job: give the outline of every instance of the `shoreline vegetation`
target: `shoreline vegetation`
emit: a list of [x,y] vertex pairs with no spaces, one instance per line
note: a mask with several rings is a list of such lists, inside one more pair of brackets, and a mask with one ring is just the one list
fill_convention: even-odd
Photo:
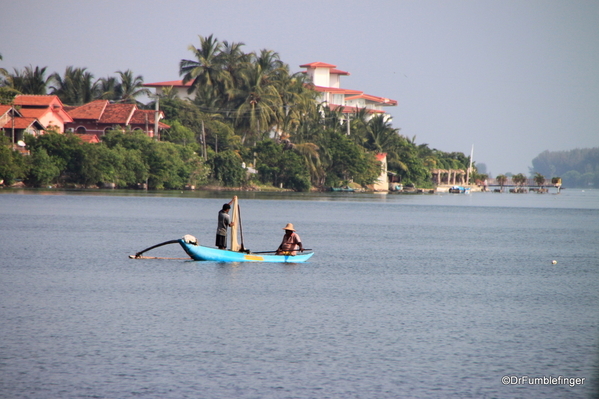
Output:
[[[55,72],[46,77],[46,67],[28,67],[10,72],[0,67],[0,104],[11,104],[18,94],[57,95],[65,106],[79,106],[101,98],[116,103],[135,103],[140,108],[153,110],[158,106],[165,116],[162,122],[171,127],[160,132],[159,141],[140,131],[116,125],[99,137],[100,143],[84,142],[77,133],[60,132],[56,126],[46,126],[42,135],[17,137],[4,126],[0,141],[0,178],[7,187],[19,182],[28,187],[112,187],[122,189],[183,190],[187,187],[208,187],[212,190],[287,190],[305,192],[345,188],[372,191],[381,174],[382,165],[376,156],[385,154],[387,172],[392,183],[425,191],[435,190],[440,180],[448,181],[453,174],[455,184],[465,184],[467,174],[472,188],[482,186],[487,179],[486,169],[461,152],[445,152],[400,134],[388,115],[372,113],[366,108],[357,108],[350,115],[327,103],[317,103],[318,93],[304,72],[292,73],[276,51],[266,49],[247,53],[243,51],[244,44],[221,41],[211,35],[206,37],[199,36],[199,46],[188,46],[193,57],[179,61],[179,71],[184,83],[190,83],[188,94],[193,100],[180,98],[172,87],[164,87],[158,99],[143,105],[137,100],[149,94],[142,77],[129,70],[117,72],[117,76],[97,79],[85,68],[68,66],[63,75]],[[588,174],[578,180],[587,182]]]

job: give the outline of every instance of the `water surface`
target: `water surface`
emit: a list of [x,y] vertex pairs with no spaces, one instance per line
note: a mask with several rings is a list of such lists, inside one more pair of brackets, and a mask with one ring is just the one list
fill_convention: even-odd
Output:
[[[0,193],[0,397],[13,398],[232,398],[529,398],[587,398],[593,396],[599,360],[599,192],[566,190],[559,195],[474,193],[470,195],[284,194],[240,193],[246,247],[258,251],[277,248],[287,222],[295,225],[306,246],[317,252],[307,264],[216,263],[179,260],[131,260],[127,256],[157,243],[192,234],[203,244],[213,246],[217,211],[234,193],[154,193],[25,191]],[[554,376],[586,378],[584,385],[502,385],[502,376]],[[154,256],[185,257],[179,246],[169,245],[147,253]]]

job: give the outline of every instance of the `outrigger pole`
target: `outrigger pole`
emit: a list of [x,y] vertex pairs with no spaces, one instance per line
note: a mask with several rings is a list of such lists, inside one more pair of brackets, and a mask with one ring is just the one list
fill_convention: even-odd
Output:
[[[176,240],[171,240],[158,244],[155,245],[138,252],[134,255],[129,255],[129,258],[133,259],[137,259],[146,258],[148,257],[142,257],[142,254],[150,250],[164,245],[171,244],[179,243],[179,239],[174,239]],[[152,257],[152,259],[189,259],[187,258],[162,258]]]

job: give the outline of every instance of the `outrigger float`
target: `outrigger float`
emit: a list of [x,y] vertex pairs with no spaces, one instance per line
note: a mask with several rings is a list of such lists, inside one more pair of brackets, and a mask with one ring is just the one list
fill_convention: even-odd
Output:
[[[232,207],[233,211],[232,218],[233,226],[230,228],[231,232],[231,242],[230,249],[224,250],[199,245],[198,241],[193,235],[186,235],[179,239],[171,240],[155,245],[128,257],[132,259],[188,259],[186,258],[160,258],[143,256],[143,253],[155,248],[165,245],[178,243],[192,260],[199,261],[232,262],[261,262],[284,263],[302,263],[307,261],[310,257],[314,255],[314,252],[302,253],[295,255],[279,255],[274,251],[252,252],[244,247],[240,210],[237,199],[235,199]],[[241,240],[238,239],[238,229]]]

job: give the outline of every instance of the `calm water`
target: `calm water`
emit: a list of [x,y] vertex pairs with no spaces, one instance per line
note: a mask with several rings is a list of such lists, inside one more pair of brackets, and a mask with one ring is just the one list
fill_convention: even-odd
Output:
[[[470,195],[366,195],[262,194],[240,193],[246,247],[256,251],[274,249],[279,244],[286,222],[294,223],[305,244],[317,252],[309,264],[228,264],[174,260],[130,260],[127,256],[155,244],[190,234],[212,247],[218,210],[231,196],[226,193],[163,193],[158,195],[121,193],[0,192],[0,398],[596,398],[599,357],[599,191],[566,190],[560,195],[474,193]],[[580,385],[502,384],[502,376],[586,378]],[[146,253],[153,256],[185,257],[179,246],[170,245]]]

